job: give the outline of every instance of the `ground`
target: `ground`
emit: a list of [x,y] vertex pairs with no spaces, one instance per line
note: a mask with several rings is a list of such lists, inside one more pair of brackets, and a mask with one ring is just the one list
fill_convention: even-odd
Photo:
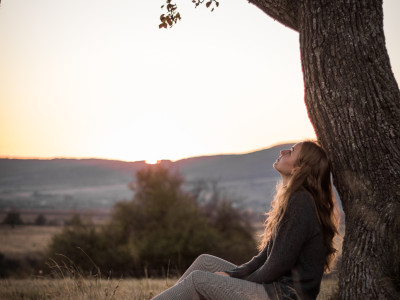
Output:
[[[24,279],[13,278],[0,280],[0,300],[27,299],[58,299],[62,300],[71,299],[114,299],[118,300],[131,299],[150,299],[160,292],[171,286],[175,283],[176,278],[152,279],[154,278],[136,279],[125,278],[119,279],[109,279],[106,277],[101,278],[95,277],[91,279],[83,278],[78,274],[73,278],[67,276],[61,272],[57,272],[57,278],[53,278],[45,274],[41,274],[39,269],[34,274],[30,274]],[[8,258],[21,259],[25,257],[35,257],[45,250],[48,243],[54,234],[61,232],[62,226],[18,226],[13,229],[9,226],[2,225],[0,228],[0,252]],[[333,300],[337,298],[337,286],[338,282],[335,276],[324,278],[322,283],[321,290],[318,300]]]

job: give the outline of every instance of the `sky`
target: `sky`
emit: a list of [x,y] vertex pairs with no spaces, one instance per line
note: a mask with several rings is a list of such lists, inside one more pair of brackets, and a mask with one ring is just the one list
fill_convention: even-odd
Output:
[[[117,159],[126,161],[172,159],[226,153],[246,153],[280,143],[315,137],[304,103],[304,92],[297,33],[275,21],[245,0],[221,0],[219,8],[212,12],[204,7],[195,8],[189,0],[177,1],[183,19],[171,29],[158,29],[162,0],[119,0],[115,1],[97,0],[1,0],[0,12],[0,157],[19,158],[52,158],[56,157]],[[398,37],[400,4],[399,0],[385,0],[384,7],[386,44],[397,81],[400,77],[400,42]]]

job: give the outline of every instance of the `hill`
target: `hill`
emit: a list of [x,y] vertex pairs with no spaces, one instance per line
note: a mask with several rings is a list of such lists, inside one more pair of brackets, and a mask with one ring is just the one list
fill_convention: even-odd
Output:
[[[113,160],[91,159],[53,159],[49,160],[29,159],[0,159],[0,210],[16,209],[74,209],[105,208],[110,207],[117,201],[132,198],[133,193],[128,186],[134,179],[134,175],[138,169],[145,167],[145,161],[128,162]],[[230,194],[234,194],[236,198],[242,198],[244,207],[257,211],[264,211],[272,197],[276,183],[279,179],[278,174],[273,170],[272,165],[281,150],[289,145],[281,145],[270,148],[245,154],[205,156],[183,159],[175,162],[167,161],[161,162],[179,170],[185,178],[185,188],[190,189],[198,180],[211,180],[216,181]]]

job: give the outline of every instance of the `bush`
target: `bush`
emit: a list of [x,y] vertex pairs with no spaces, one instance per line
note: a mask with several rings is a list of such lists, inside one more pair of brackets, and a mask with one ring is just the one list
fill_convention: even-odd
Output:
[[9,212],[3,220],[3,222],[1,223],[9,225],[13,228],[17,225],[22,225],[23,223],[22,219],[21,218],[19,213],[17,212]]
[[35,220],[35,225],[42,226],[46,224],[47,222],[46,218],[43,214],[39,214]]
[[21,278],[25,278],[31,276],[36,272],[34,271],[43,268],[42,262],[40,258],[27,256],[18,259],[14,258],[7,257],[2,253],[0,253],[0,278],[14,277]]
[[252,229],[244,214],[233,206],[232,202],[220,197],[218,193],[214,194],[213,200],[206,203],[199,204],[198,193],[185,192],[182,188],[183,180],[180,174],[167,169],[161,165],[154,165],[138,171],[136,175],[137,181],[132,187],[135,194],[131,201],[120,202],[115,205],[110,223],[98,230],[75,219],[71,226],[65,228],[61,234],[54,237],[50,246],[50,253],[61,253],[69,257],[75,264],[83,269],[94,272],[92,260],[106,273],[110,270],[115,274],[123,273],[127,275],[139,276],[148,275],[161,275],[162,270],[170,269],[180,273],[189,266],[196,257],[203,253],[218,255],[235,263],[242,263],[254,255],[256,248]]

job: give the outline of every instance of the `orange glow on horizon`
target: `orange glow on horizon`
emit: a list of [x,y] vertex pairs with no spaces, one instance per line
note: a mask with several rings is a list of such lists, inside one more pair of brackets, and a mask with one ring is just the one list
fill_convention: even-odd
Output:
[[154,165],[159,163],[161,161],[154,159],[148,159],[150,160],[145,160],[146,165],[147,164]]

